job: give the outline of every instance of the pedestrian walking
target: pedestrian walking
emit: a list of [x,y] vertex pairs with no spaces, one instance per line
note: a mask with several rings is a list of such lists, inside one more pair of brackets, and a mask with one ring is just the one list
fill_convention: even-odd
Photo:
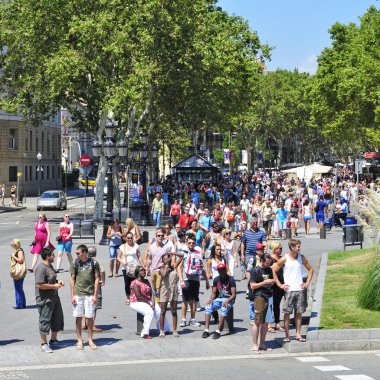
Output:
[[159,228],[161,223],[161,217],[164,213],[164,203],[161,197],[161,193],[157,192],[154,199],[153,200],[152,205],[151,212],[153,215],[153,219],[156,225],[156,228]]
[[72,237],[74,229],[73,223],[70,220],[70,216],[67,214],[65,214],[63,220],[59,226],[59,233],[57,241],[58,241],[58,254],[56,268],[56,273],[59,273],[62,260],[63,253],[66,252],[70,266],[73,260],[71,252],[72,250],[72,243],[73,245]]
[[51,233],[50,226],[47,219],[46,214],[42,213],[39,216],[38,220],[35,225],[35,236],[32,245],[31,253],[34,254],[31,267],[27,270],[32,273],[33,273],[38,260],[38,258],[41,253],[43,248],[47,247],[54,251],[55,247],[50,243]]
[[[109,256],[110,264],[109,262],[110,273],[108,277],[111,278],[114,276],[114,267],[115,269],[115,277],[119,277],[119,272],[120,264],[117,260],[118,251],[121,245],[123,244],[122,239],[122,229],[119,221],[116,217],[113,221],[112,225],[108,227],[107,236],[109,240]],[[115,264],[116,261],[116,266]]]

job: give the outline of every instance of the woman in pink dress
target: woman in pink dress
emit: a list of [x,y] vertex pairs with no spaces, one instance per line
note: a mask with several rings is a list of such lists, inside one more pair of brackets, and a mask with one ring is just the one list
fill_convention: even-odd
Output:
[[48,247],[54,250],[55,248],[50,242],[51,233],[50,226],[44,213],[39,214],[39,219],[36,223],[35,228],[35,235],[33,243],[32,242],[33,247],[30,253],[34,254],[31,268],[28,269],[28,271],[33,273],[35,267],[37,263],[38,257],[42,251],[43,247]]

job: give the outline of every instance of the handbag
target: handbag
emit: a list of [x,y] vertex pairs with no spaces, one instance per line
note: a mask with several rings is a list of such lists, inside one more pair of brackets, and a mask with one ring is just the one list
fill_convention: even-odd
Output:
[[56,237],[56,241],[58,242],[62,242],[62,238],[60,235]]
[[27,272],[26,268],[25,259],[23,264],[18,263],[12,256],[10,259],[10,275],[14,280],[18,280],[22,279],[26,276]]
[[[130,265],[127,261],[126,268],[126,275],[129,277],[135,278],[135,270],[137,267],[137,266],[133,261]],[[124,256],[126,260],[125,246],[124,244]]]

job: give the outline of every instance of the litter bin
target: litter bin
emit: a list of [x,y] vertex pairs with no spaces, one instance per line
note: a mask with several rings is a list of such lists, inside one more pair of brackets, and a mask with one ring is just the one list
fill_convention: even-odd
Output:
[[326,226],[324,226],[320,228],[320,239],[326,239]]
[[286,235],[286,239],[292,239],[292,232],[291,228],[286,228],[285,231]]
[[358,224],[349,224],[343,226],[343,237],[344,251],[346,248],[346,246],[354,245],[358,245],[362,246],[364,239],[363,230],[363,226],[362,226]]

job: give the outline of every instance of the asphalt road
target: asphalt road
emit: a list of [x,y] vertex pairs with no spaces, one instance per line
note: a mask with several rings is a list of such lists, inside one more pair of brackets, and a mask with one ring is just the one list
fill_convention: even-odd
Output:
[[[53,379],[66,379],[74,376],[79,379],[104,377],[109,379],[131,376],[145,379],[160,378],[208,379],[216,375],[223,378],[233,376],[238,379],[247,377],[273,379],[332,379],[342,375],[365,375],[369,377],[341,378],[348,380],[380,379],[380,357],[373,353],[351,353],[347,355],[323,354],[330,362],[313,362],[305,363],[295,358],[302,355],[290,355],[273,339],[283,337],[282,333],[267,334],[268,346],[274,349],[272,353],[266,352],[259,356],[251,353],[251,331],[248,318],[248,302],[245,297],[246,282],[238,281],[237,285],[239,294],[234,308],[235,334],[223,333],[219,340],[201,339],[202,327],[179,329],[181,336],[177,339],[169,335],[164,339],[158,338],[157,330],[153,330],[154,340],[145,341],[136,335],[136,315],[125,303],[124,285],[122,277],[108,279],[103,289],[103,309],[99,311],[96,324],[105,330],[94,337],[99,349],[93,352],[87,347],[80,353],[75,348],[75,333],[68,286],[62,288],[60,292],[65,318],[65,331],[59,336],[65,346],[50,354],[42,353],[39,348],[38,317],[34,302],[34,276],[28,273],[24,286],[28,308],[15,311],[13,283],[9,276],[10,241],[14,238],[20,238],[26,253],[27,265],[33,260],[29,253],[29,245],[34,235],[34,224],[38,215],[32,205],[25,210],[0,214],[0,279],[1,283],[0,294],[1,320],[0,341],[0,379],[32,379],[47,376]],[[326,240],[321,240],[314,230],[312,235],[305,236],[301,229],[299,237],[302,242],[302,252],[317,270],[322,252],[342,249],[341,230],[334,230],[328,234]],[[63,211],[46,211],[52,226],[52,237],[56,236],[59,222],[63,215]],[[83,198],[69,200],[69,213],[76,215],[83,213]],[[108,264],[108,247],[98,245],[98,258],[107,270]],[[349,370],[323,371],[314,367],[323,365],[334,366],[339,365],[346,366]],[[202,305],[210,297],[202,282],[200,296]],[[58,276],[68,284],[69,274],[65,271]],[[204,312],[198,312],[197,319],[204,324]],[[67,258],[63,258],[62,268],[68,270]],[[100,240],[102,229],[97,229],[96,243]],[[93,244],[91,241],[80,240],[73,243]],[[288,251],[283,240],[284,254]],[[152,235],[153,227],[148,229]],[[172,318],[168,314],[169,324]],[[216,328],[212,324],[211,332]]]

